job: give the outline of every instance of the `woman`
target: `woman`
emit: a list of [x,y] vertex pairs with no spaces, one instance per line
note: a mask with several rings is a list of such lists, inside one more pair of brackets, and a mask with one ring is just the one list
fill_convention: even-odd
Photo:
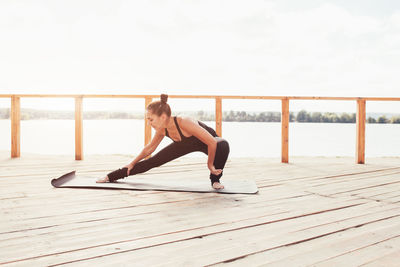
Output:
[[[171,117],[171,110],[169,104],[167,104],[168,95],[162,94],[161,100],[150,103],[147,107],[146,118],[151,127],[155,129],[156,133],[151,141],[132,162],[121,169],[116,170],[110,173],[104,178],[97,180],[98,183],[113,182],[119,179],[132,175],[145,172],[155,167],[161,166],[166,163],[191,152],[200,151],[208,155],[207,165],[210,171],[210,176],[211,184],[214,189],[223,189],[224,187],[220,182],[225,164],[229,153],[229,145],[227,141],[217,136],[215,131],[200,121],[196,121],[190,118]],[[155,155],[147,159],[144,159],[156,149],[164,137],[167,136],[174,142],[164,148]]]

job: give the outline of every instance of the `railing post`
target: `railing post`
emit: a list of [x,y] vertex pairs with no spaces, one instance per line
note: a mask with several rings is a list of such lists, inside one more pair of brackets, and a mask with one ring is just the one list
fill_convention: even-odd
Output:
[[222,137],[222,98],[220,97],[216,97],[216,103],[215,101],[216,107],[215,112],[216,130],[217,135],[221,137]]
[[11,157],[14,158],[20,157],[20,98],[21,97],[13,96],[11,98]]
[[82,103],[83,97],[76,97],[75,100],[75,160],[83,160],[83,116]]
[[365,133],[366,111],[366,100],[365,100],[359,99],[361,100],[357,100],[357,106],[356,127],[356,162],[359,164],[364,164],[365,162]]
[[[144,114],[145,132],[144,134],[145,138],[145,142],[144,140],[145,145],[149,144],[151,140],[151,126],[147,123],[146,114]],[[148,105],[152,102],[152,98],[150,97],[146,97],[145,100],[145,112]]]
[[289,110],[289,99],[282,99],[282,103],[281,122],[281,162],[284,163],[288,163],[289,161]]

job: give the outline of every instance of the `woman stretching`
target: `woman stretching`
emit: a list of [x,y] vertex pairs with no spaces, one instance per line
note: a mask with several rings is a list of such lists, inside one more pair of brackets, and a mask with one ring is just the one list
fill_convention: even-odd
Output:
[[[196,121],[190,118],[171,117],[171,110],[169,104],[167,104],[168,95],[161,94],[161,101],[154,101],[147,106],[146,113],[146,118],[151,127],[155,129],[156,133],[151,141],[132,162],[121,169],[116,170],[108,174],[104,178],[97,180],[98,183],[113,182],[119,179],[132,175],[145,172],[151,169],[162,165],[177,158],[192,152],[200,151],[208,155],[207,165],[210,172],[210,176],[211,184],[214,189],[223,189],[224,187],[220,182],[223,173],[223,169],[227,160],[229,152],[229,145],[227,141],[217,136],[215,131],[200,121]],[[164,137],[165,135],[174,141],[149,159],[143,159],[154,152]]]

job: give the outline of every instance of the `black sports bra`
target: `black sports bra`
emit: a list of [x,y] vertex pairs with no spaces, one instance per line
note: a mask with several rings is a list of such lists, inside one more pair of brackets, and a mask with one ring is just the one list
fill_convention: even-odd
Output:
[[[197,137],[193,136],[187,137],[183,135],[181,130],[178,124],[176,115],[175,117],[174,115],[174,121],[177,129],[181,138],[181,140],[179,141],[177,141],[171,138],[168,133],[167,129],[165,129],[165,135],[175,142],[181,142],[186,140],[190,140],[192,139],[197,140],[201,142]],[[203,123],[199,121],[198,120],[198,124],[209,132],[212,136],[216,137],[217,135],[215,131],[214,130]]]

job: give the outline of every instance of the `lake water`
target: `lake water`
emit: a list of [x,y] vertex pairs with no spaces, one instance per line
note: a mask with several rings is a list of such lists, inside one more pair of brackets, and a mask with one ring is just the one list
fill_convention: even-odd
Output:
[[[355,156],[356,129],[355,124],[300,123],[291,123],[289,127],[289,156]],[[124,154],[137,155],[144,146],[144,120],[84,120],[83,124],[84,148],[84,154]],[[243,122],[223,122],[222,136],[229,141],[231,150],[230,157],[281,157],[281,123]],[[21,153],[54,154],[61,154],[74,155],[74,120],[29,120],[21,122]],[[366,157],[400,156],[400,124],[366,124]],[[0,120],[0,151],[10,151],[11,142],[10,131],[10,120]],[[164,138],[157,151],[171,142],[169,138]],[[210,126],[215,128],[215,122],[204,122]],[[192,153],[191,156],[204,156],[200,153]]]

